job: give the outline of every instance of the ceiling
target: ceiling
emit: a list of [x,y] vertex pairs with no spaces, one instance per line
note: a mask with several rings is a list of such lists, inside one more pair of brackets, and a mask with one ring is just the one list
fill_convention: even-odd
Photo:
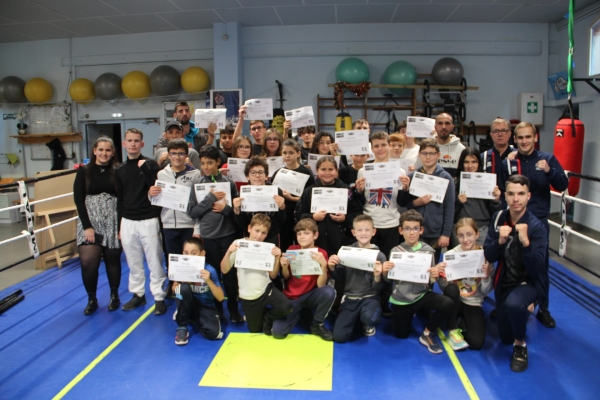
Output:
[[[213,23],[238,22],[244,27],[261,26],[362,23],[451,22],[483,22],[550,23],[560,21],[568,10],[568,0],[332,0],[0,0],[0,42],[13,42],[137,33],[170,31],[213,28]],[[599,0],[577,0],[577,11]]]

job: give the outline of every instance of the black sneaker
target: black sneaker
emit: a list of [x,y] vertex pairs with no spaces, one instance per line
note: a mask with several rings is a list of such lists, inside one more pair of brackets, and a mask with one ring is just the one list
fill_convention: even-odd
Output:
[[272,336],[272,331],[273,321],[272,321],[265,316],[264,318],[263,327],[263,332],[265,335]]
[[180,346],[185,345],[188,343],[189,335],[188,330],[185,328],[178,328],[176,332],[175,344]]
[[548,328],[554,328],[556,327],[556,323],[554,319],[551,315],[548,309],[539,309],[537,313],[536,317],[542,324],[544,326]]
[[232,310],[234,311],[230,311],[230,321],[233,323],[241,323],[245,321],[245,317],[241,315],[239,311],[237,310]]
[[517,372],[521,372],[525,371],[528,367],[528,352],[527,347],[524,346],[514,345],[512,358],[510,367],[512,371]]
[[146,302],[145,295],[141,296],[141,297],[134,294],[131,300],[126,303],[122,306],[122,310],[126,311],[130,311],[140,306],[142,306],[146,304]]
[[120,299],[118,295],[111,295],[108,307],[108,311],[114,311],[118,309],[120,305]]
[[154,314],[157,315],[162,315],[166,313],[167,308],[166,303],[162,300],[160,301],[155,301],[155,305]]
[[95,299],[91,300],[89,300],[87,305],[85,309],[84,310],[84,315],[91,315],[97,310],[98,306],[97,300]]
[[386,318],[390,318],[393,316],[393,312],[388,303],[386,302],[381,304],[382,312],[382,317]]
[[323,323],[318,323],[316,324],[312,324],[311,327],[311,333],[318,336],[324,340],[327,341],[333,341],[333,336],[332,332],[328,329],[327,329]]

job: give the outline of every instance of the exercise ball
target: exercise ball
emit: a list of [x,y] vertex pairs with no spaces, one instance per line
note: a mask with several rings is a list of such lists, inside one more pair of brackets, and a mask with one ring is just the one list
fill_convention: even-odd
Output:
[[347,82],[353,84],[358,84],[364,82],[368,82],[370,77],[370,73],[367,64],[363,61],[355,57],[351,57],[346,59],[339,63],[336,69],[336,81]]
[[185,92],[190,93],[198,92],[202,92],[208,90],[210,86],[210,78],[207,72],[202,68],[197,66],[193,66],[186,69],[181,76],[180,82]]
[[69,93],[73,101],[81,103],[86,104],[90,101],[95,99],[95,95],[94,86],[93,82],[85,78],[78,78],[72,82],[69,88]]
[[437,61],[432,68],[432,73],[433,81],[439,85],[450,86],[458,86],[464,75],[464,69],[461,63],[457,60],[451,57],[444,57]]
[[150,95],[151,91],[150,83],[148,77],[144,72],[138,71],[131,71],[123,77],[121,84],[121,88],[126,97],[132,99],[139,99],[147,97]]
[[94,84],[95,92],[99,99],[106,100],[114,100],[122,96],[121,83],[121,78],[117,74],[108,72],[101,75],[97,78]]
[[9,76],[4,78],[0,81],[0,97],[8,103],[23,103],[27,101],[24,93],[25,81],[20,78],[13,76]]
[[179,72],[175,68],[168,65],[161,65],[153,70],[150,76],[150,85],[154,93],[160,96],[172,95],[180,92],[181,88],[181,77]]
[[35,103],[45,103],[50,101],[53,95],[53,89],[51,84],[46,80],[42,78],[32,78],[25,84],[24,91],[25,96],[30,102]]
[[[403,85],[414,85],[417,81],[417,73],[415,67],[406,61],[396,61],[389,65],[385,71],[383,78],[384,84]],[[402,95],[411,93],[411,89],[390,88],[389,90],[393,93]]]

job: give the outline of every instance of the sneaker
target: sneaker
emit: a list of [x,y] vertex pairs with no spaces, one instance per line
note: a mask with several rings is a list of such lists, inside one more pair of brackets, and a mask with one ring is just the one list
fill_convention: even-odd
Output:
[[184,328],[183,329],[179,328],[181,329],[177,329],[176,333],[175,344],[180,346],[182,345],[186,345],[188,342],[189,335],[188,330]]
[[333,335],[331,331],[323,324],[325,323],[316,323],[311,325],[311,333],[318,336],[324,340],[327,341],[333,341]]
[[108,311],[114,311],[118,309],[120,305],[120,299],[118,295],[111,295],[108,307]]
[[241,323],[245,321],[245,316],[242,316],[238,310],[236,309],[237,310],[230,311],[230,321],[233,323]]
[[536,317],[542,324],[544,326],[548,328],[554,328],[556,327],[556,323],[554,319],[551,315],[549,311],[549,310],[540,308],[537,313]]
[[98,306],[97,300],[95,299],[91,300],[89,300],[85,309],[84,310],[84,315],[89,316],[87,315],[92,315],[97,310]]
[[382,313],[382,317],[386,318],[390,318],[393,316],[393,312],[388,303],[386,302],[381,304]]
[[157,315],[162,315],[166,313],[167,308],[166,303],[162,300],[160,301],[155,301],[155,305],[154,314]]
[[465,349],[469,347],[469,345],[464,339],[461,329],[453,329],[455,330],[450,330],[448,333],[448,337],[450,341],[451,346],[453,350],[457,351]]
[[122,306],[122,310],[126,311],[130,311],[140,306],[142,306],[146,304],[145,294],[141,296],[141,297],[134,294],[131,300],[126,303]]
[[512,358],[510,367],[513,372],[522,372],[526,370],[528,366],[528,351],[526,346],[514,345]]
[[426,336],[423,332],[421,335],[419,339],[420,343],[427,347],[430,352],[435,354],[439,354],[443,352],[442,346],[439,343],[436,337],[436,333],[431,332]]
[[264,318],[263,325],[263,332],[265,335],[272,336],[272,330],[273,322],[265,316]]
[[363,332],[365,336],[374,336],[376,333],[376,328],[373,326],[363,325]]

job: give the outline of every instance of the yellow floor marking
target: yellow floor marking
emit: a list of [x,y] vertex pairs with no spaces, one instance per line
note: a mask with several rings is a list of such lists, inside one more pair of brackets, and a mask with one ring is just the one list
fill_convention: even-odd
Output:
[[443,332],[438,328],[438,336],[442,339],[442,343],[465,389],[471,400],[479,400],[479,397],[476,392],[474,388],[456,355],[450,344],[446,342],[446,338]]

